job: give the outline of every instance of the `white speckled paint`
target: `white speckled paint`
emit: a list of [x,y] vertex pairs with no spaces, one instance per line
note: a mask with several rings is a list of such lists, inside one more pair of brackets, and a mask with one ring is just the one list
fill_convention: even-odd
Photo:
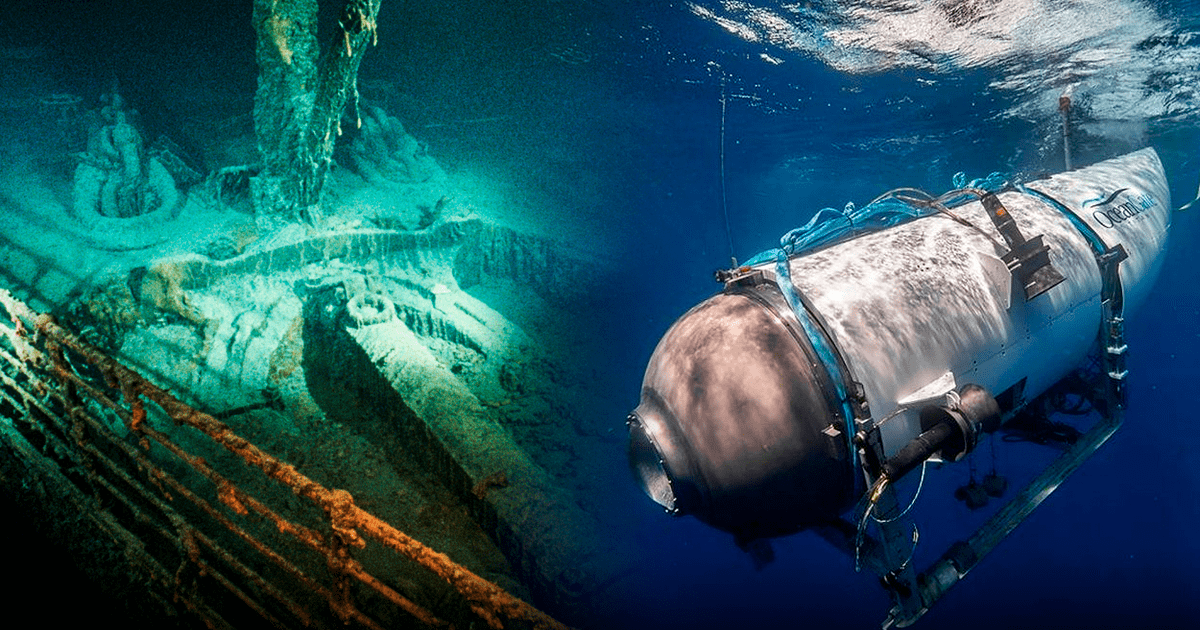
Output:
[[[998,196],[1027,239],[1044,234],[1052,263],[1067,280],[1028,303],[1019,285],[996,273],[995,262],[1004,251],[980,233],[941,215],[927,217],[790,260],[792,281],[818,310],[857,381],[864,384],[874,418],[883,418],[897,409],[899,401],[951,371],[958,385],[976,383],[997,394],[1025,378],[1025,397],[1035,397],[1079,365],[1096,339],[1100,325],[1100,273],[1088,242],[1061,211],[1032,195],[1009,191]],[[1130,256],[1120,268],[1126,299],[1126,315],[1143,302],[1162,262],[1171,215],[1169,192],[1160,159],[1151,148],[1043,180],[1027,186],[1060,201],[1092,226],[1108,246],[1123,244]],[[1124,187],[1111,206],[1148,195],[1156,203],[1110,228],[1093,216],[1096,204]],[[915,411],[905,411],[883,426],[884,451],[892,455],[920,432]],[[955,208],[953,212],[1003,242],[979,201]],[[1006,309],[1005,290],[1012,293]]]

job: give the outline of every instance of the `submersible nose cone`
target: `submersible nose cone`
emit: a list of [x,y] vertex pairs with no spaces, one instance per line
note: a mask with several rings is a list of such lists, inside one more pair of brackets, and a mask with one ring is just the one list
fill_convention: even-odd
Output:
[[653,353],[644,378],[640,404],[630,416],[629,459],[636,478],[650,497],[673,513],[694,515],[704,522],[739,535],[762,537],[787,534],[811,525],[827,522],[844,510],[852,499],[853,481],[842,417],[836,414],[836,396],[826,373],[779,295],[774,288],[717,294],[689,311],[668,330]]

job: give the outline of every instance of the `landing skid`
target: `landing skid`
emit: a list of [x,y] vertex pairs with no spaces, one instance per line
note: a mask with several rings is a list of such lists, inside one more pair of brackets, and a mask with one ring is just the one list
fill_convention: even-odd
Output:
[[[865,535],[860,525],[843,521],[835,526],[819,529],[818,533],[836,546],[854,556],[856,568],[866,568],[877,574],[894,602],[881,626],[885,630],[911,626],[1003,540],[1121,427],[1125,416],[1125,355],[1127,347],[1124,340],[1123,292],[1117,270],[1125,256],[1120,246],[1096,254],[1103,281],[1101,294],[1102,326],[1098,337],[1098,371],[1077,371],[1029,405],[1015,405],[1010,416],[1040,406],[1038,405],[1067,389],[1075,396],[1083,398],[1098,413],[1100,419],[1049,464],[1010,501],[966,539],[950,544],[936,561],[919,573],[910,565],[917,540],[917,530],[908,518],[877,519],[878,538]],[[873,506],[881,515],[899,512],[894,489],[889,485]],[[1040,404],[1049,414],[1058,411],[1071,414],[1074,411],[1050,404]]]

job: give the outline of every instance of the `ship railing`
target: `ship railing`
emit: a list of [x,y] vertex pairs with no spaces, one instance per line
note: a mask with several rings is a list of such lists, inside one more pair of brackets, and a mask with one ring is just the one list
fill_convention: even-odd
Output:
[[[234,432],[225,422],[191,406],[55,322],[51,316],[35,312],[5,290],[0,290],[0,332],[7,343],[0,343],[0,408],[91,500],[104,530],[163,591],[158,600],[175,602],[214,628],[245,627],[245,618],[261,620],[274,627],[363,627],[375,630],[390,626],[454,627],[482,621],[492,628],[512,627],[565,630],[563,624],[360,507],[349,491],[327,488]],[[418,566],[452,586],[458,601],[440,601],[438,614],[367,570],[355,551],[364,549],[370,541],[398,558],[400,567]],[[235,456],[270,482],[246,481],[246,471],[222,472],[211,460],[228,460],[219,450]],[[290,495],[308,504],[307,519],[293,506],[284,513],[269,506]]]

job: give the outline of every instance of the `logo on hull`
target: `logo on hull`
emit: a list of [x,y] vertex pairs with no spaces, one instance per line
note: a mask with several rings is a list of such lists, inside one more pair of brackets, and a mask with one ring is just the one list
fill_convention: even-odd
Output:
[[1104,197],[1100,197],[1083,202],[1083,208],[1095,207],[1092,214],[1094,219],[1101,227],[1111,228],[1137,216],[1149,209],[1159,204],[1154,196],[1147,193],[1126,194],[1119,201],[1117,197],[1130,190],[1129,188],[1121,188]]

